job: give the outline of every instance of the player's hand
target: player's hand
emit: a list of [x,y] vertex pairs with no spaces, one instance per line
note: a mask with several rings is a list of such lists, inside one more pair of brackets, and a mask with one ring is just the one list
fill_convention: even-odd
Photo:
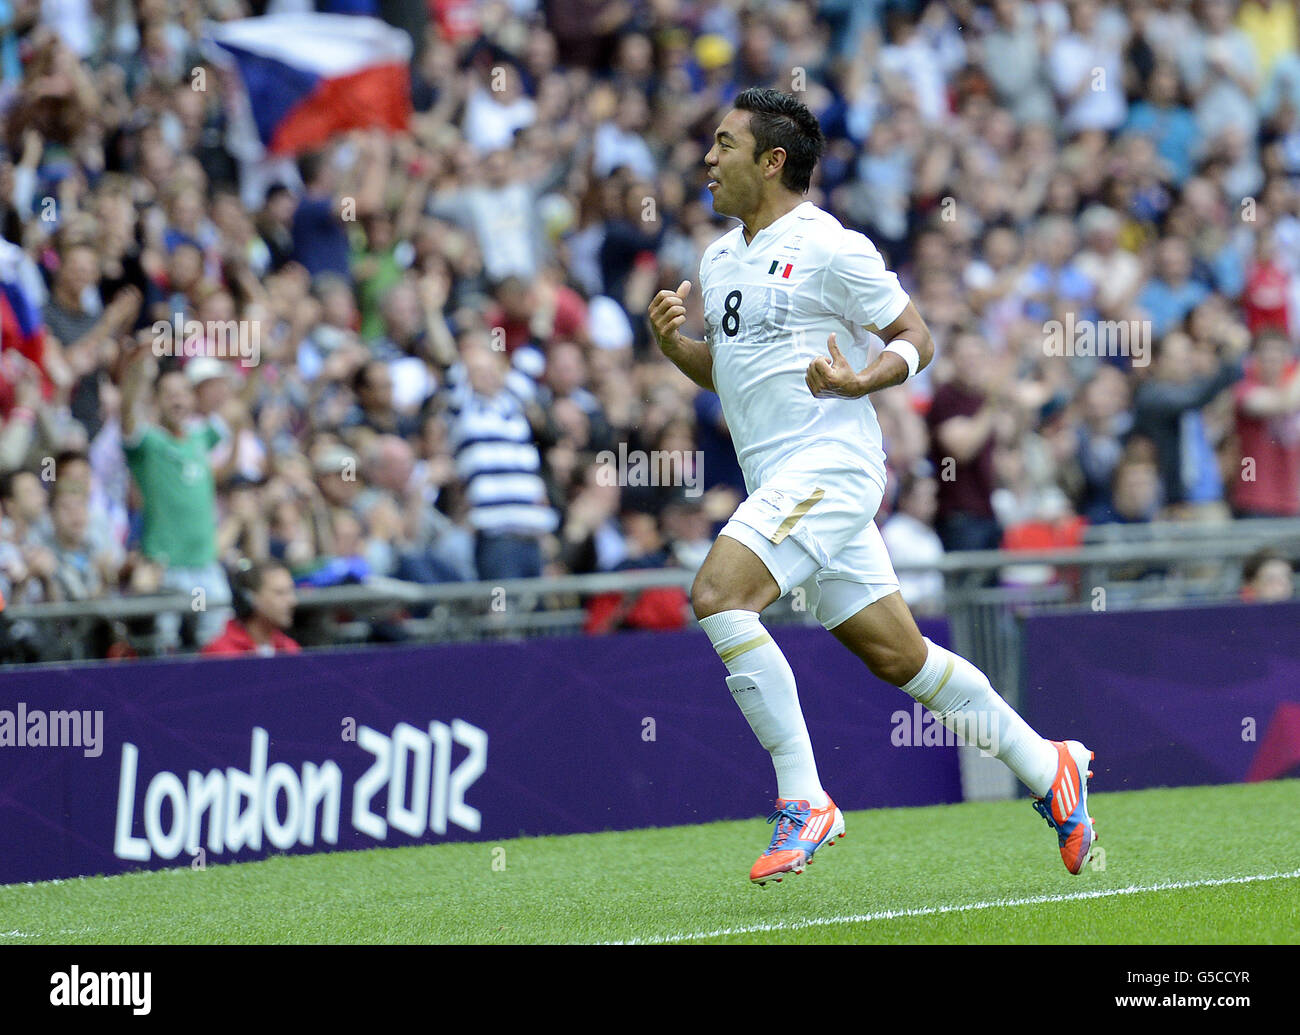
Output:
[[676,343],[680,326],[685,322],[686,316],[685,300],[689,296],[691,285],[690,280],[684,280],[675,291],[662,290],[657,293],[651,303],[648,312],[653,331],[660,348]]
[[859,398],[862,394],[856,372],[838,349],[833,331],[828,338],[829,357],[818,357],[810,363],[806,373],[806,383],[813,396],[819,398]]

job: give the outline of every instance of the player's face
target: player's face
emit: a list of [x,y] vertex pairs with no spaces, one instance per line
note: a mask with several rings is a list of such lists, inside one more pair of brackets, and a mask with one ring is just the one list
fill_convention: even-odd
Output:
[[714,143],[704,158],[712,178],[708,186],[714,197],[714,208],[718,214],[740,216],[755,209],[761,198],[762,178],[759,165],[754,156],[755,141],[748,127],[749,117],[748,113],[732,109],[722,120],[715,133]]

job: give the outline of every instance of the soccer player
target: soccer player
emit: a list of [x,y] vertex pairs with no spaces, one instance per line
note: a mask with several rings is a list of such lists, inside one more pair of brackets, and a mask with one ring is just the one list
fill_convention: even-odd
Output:
[[[824,143],[817,120],[801,101],[774,90],[755,88],[740,93],[718,127],[705,159],[716,211],[741,221],[705,250],[699,271],[707,337],[701,342],[680,334],[691,282],[657,293],[648,310],[658,347],[695,383],[718,393],[749,491],[708,553],[692,587],[692,608],[729,672],[726,683],[758,739],[772,756],[778,787],[772,841],[751,869],[750,880],[759,885],[802,870],[819,848],[844,835],[844,816],[821,786],[791,667],[760,621],[761,612],[792,589],[803,584],[818,620],[874,673],[934,711],[943,724],[1004,762],[1035,796],[1034,806],[1055,831],[1067,870],[1080,873],[1096,835],[1086,807],[1088,749],[1077,741],[1053,742],[1040,737],[994,690],[986,676],[970,662],[922,636],[899,592],[898,581],[874,519],[886,485],[882,434],[868,395],[912,377],[933,358],[933,341],[921,316],[870,240],[803,198]],[[884,350],[867,365],[868,331],[884,340]]]

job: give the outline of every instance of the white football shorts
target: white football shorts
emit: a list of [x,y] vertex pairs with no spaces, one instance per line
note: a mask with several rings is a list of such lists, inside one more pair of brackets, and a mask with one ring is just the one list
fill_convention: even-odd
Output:
[[777,583],[781,596],[800,586],[805,598],[802,602],[827,629],[833,629],[867,605],[899,589],[898,579],[874,519],[884,495],[880,484],[866,470],[837,468],[811,470],[796,463],[782,468],[742,502],[720,533],[743,543],[761,559]]

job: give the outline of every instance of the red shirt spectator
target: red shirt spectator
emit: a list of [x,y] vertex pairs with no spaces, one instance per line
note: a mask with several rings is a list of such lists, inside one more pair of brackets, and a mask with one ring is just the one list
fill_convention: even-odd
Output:
[[1235,391],[1236,428],[1241,461],[1238,473],[1232,484],[1231,500],[1238,515],[1270,516],[1294,516],[1300,513],[1300,405],[1300,364],[1290,357],[1289,342],[1280,334],[1268,334],[1257,342],[1254,359]]
[[1273,327],[1289,332],[1288,311],[1289,277],[1284,268],[1273,258],[1255,262],[1249,270],[1242,299],[1245,321],[1248,329],[1253,336]]
[[295,654],[301,650],[299,646],[284,630],[292,626],[296,597],[291,574],[286,566],[274,559],[259,563],[247,564],[231,576],[231,594],[237,617],[228,620],[224,632],[204,647],[201,653],[208,656],[223,656]]
[[545,347],[550,341],[567,340],[585,344],[587,311],[581,295],[561,283],[550,290],[542,283],[535,284],[531,291],[520,278],[508,277],[498,287],[496,293],[498,301],[487,310],[485,317],[489,326],[503,328],[505,336],[505,349],[509,353],[535,339],[537,345]]
[[271,631],[269,639],[264,643],[257,642],[243,622],[233,617],[228,621],[224,632],[202,649],[201,654],[208,656],[239,656],[251,654],[295,654],[301,651],[299,644],[286,634],[277,629]]

